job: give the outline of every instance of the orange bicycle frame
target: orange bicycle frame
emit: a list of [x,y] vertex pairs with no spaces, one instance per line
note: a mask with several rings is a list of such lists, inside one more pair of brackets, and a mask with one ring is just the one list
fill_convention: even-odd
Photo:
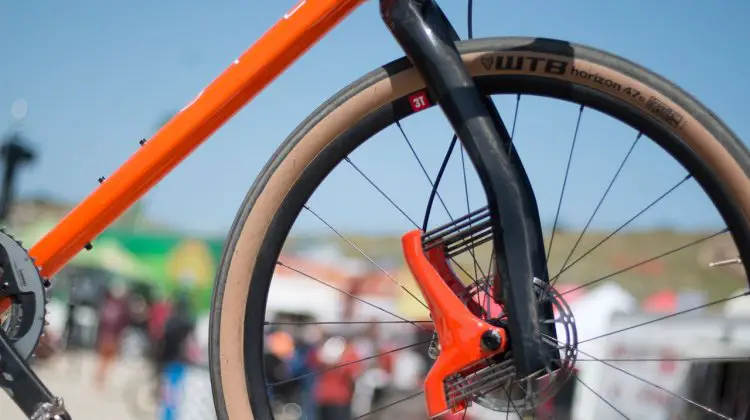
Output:
[[44,277],[52,276],[183,160],[222,125],[365,0],[300,0],[293,8],[210,84],[189,104],[178,113],[97,188],[29,250]]

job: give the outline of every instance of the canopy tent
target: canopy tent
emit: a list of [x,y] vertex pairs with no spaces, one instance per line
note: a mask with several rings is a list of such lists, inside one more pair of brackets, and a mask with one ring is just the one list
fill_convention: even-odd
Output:
[[104,268],[116,275],[130,279],[143,281],[147,281],[151,279],[155,276],[151,267],[144,264],[140,261],[117,241],[110,239],[104,239],[97,242],[96,247],[90,251],[79,253],[70,263],[80,267],[99,268]]
[[[116,277],[144,283],[168,295],[178,291],[189,291],[194,297],[194,302],[199,309],[209,308],[213,283],[223,247],[223,240],[198,238],[168,233],[145,233],[108,229],[92,242],[94,248],[90,251],[82,251],[70,261],[71,266],[106,270]],[[47,218],[18,230],[17,238],[28,243],[36,243],[56,225],[57,221]]]
[[[81,267],[105,269],[118,276],[140,280],[148,280],[154,276],[151,269],[144,264],[118,241],[106,237],[96,242],[96,246],[90,251],[82,251],[73,258],[69,264]],[[37,242],[58,223],[51,219],[44,219],[21,230],[16,236],[19,240],[32,244]]]
[[223,244],[223,240],[199,238],[175,234],[151,233],[137,233],[113,230],[103,232],[95,243],[107,240],[117,241],[123,248],[129,251],[150,274],[149,282],[168,295],[180,291],[187,291],[193,296],[193,300],[198,310],[207,310],[210,306],[212,290],[217,269],[220,261]]
[[340,292],[332,288],[323,286],[315,281],[300,275],[285,275],[275,274],[267,295],[266,311],[273,313],[287,313],[311,316],[320,321],[334,321],[340,318],[341,305],[342,301]]

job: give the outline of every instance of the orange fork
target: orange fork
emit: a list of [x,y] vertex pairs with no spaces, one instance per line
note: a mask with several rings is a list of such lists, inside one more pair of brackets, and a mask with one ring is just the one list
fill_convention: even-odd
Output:
[[[485,359],[504,352],[507,347],[507,337],[504,329],[494,326],[477,317],[464,305],[426,257],[422,246],[422,232],[417,229],[406,234],[401,238],[406,261],[424,296],[437,332],[440,346],[440,354],[426,377],[424,387],[428,414],[431,419],[449,411],[456,413],[468,408],[468,400],[463,400],[452,406],[449,405],[446,390],[446,380],[453,375],[463,372]],[[500,346],[495,349],[487,349],[481,345],[483,336],[493,333],[500,337]]]

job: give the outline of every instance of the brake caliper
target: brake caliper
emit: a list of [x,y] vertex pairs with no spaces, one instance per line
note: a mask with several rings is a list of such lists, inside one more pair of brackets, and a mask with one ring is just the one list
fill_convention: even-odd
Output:
[[451,224],[424,234],[416,229],[403,236],[402,243],[406,261],[424,296],[435,326],[440,351],[433,366],[425,379],[425,392],[428,414],[432,419],[446,412],[456,413],[468,408],[475,396],[500,388],[509,383],[515,376],[512,361],[508,359],[498,362],[508,347],[507,333],[502,325],[485,320],[487,316],[485,308],[470,295],[479,291],[463,285],[449,265],[448,259],[492,238],[491,226],[482,219],[490,219],[480,210],[457,220]]

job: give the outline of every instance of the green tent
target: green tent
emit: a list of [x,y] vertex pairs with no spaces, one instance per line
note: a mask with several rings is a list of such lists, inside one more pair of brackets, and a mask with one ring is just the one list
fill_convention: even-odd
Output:
[[[163,294],[169,295],[178,291],[187,292],[193,296],[195,305],[200,311],[209,308],[215,274],[219,264],[224,240],[214,239],[206,239],[170,233],[152,233],[128,231],[109,228],[92,242],[93,247],[91,251],[82,251],[68,263],[72,266],[104,269],[119,277],[148,284]],[[28,245],[34,244],[46,234],[56,224],[56,220],[41,220],[20,230],[17,237]]]
[[69,264],[84,267],[106,269],[114,274],[131,279],[145,281],[151,280],[155,275],[152,268],[145,264],[132,254],[116,240],[110,239],[103,239],[96,242],[96,246],[90,251],[81,251]]
[[205,239],[174,234],[152,233],[135,233],[111,229],[104,232],[94,244],[95,248],[98,241],[113,240],[118,242],[147,268],[151,276],[152,284],[157,285],[159,290],[168,295],[178,291],[186,291],[194,297],[194,303],[199,310],[209,309],[214,280],[220,260],[223,244],[223,240]]
[[47,218],[38,221],[35,223],[21,227],[17,230],[11,227],[10,231],[17,239],[22,241],[26,247],[30,247],[35,244],[58,223],[56,219]]

